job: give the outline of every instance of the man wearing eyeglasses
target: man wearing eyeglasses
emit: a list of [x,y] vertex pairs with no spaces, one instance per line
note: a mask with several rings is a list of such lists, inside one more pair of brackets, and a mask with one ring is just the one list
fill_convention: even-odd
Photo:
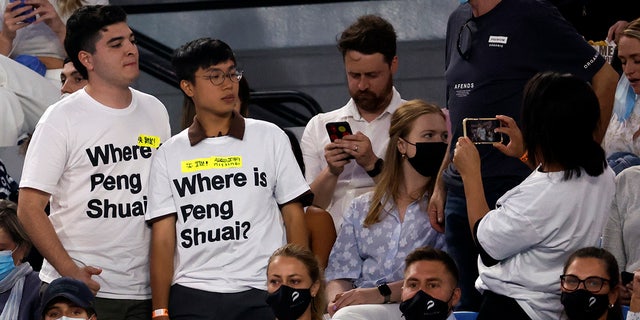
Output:
[[152,226],[151,265],[151,281],[154,319],[219,319],[223,320],[274,319],[271,309],[266,302],[266,266],[271,253],[288,242],[308,246],[302,206],[310,203],[309,187],[299,169],[285,133],[273,124],[255,119],[244,118],[236,111],[241,102],[238,95],[242,72],[237,69],[234,53],[225,42],[208,38],[201,38],[189,42],[175,51],[172,60],[184,97],[192,102],[195,108],[193,124],[164,143],[154,158],[150,177],[149,208],[145,217]]
[[[344,213],[354,198],[372,189],[376,176],[380,173],[386,148],[391,115],[404,102],[393,86],[393,77],[398,67],[398,58],[396,54],[396,34],[392,25],[383,18],[373,15],[366,15],[360,17],[342,33],[338,43],[338,48],[343,56],[349,92],[351,98],[345,106],[333,111],[317,115],[309,121],[302,136],[301,144],[306,170],[305,176],[315,196],[313,204],[330,211],[337,232],[342,222]],[[354,134],[331,142],[325,126],[328,122],[348,122]]]
[[[526,82],[539,71],[554,71],[571,73],[591,83],[599,99],[601,107],[600,127],[596,138],[599,142],[604,135],[611,113],[617,78],[617,74],[577,33],[561,16],[556,8],[544,1],[536,0],[472,0],[463,4],[450,15],[447,28],[446,55],[447,106],[450,112],[453,142],[463,134],[463,118],[488,118],[503,114],[519,120],[523,88]],[[480,295],[474,286],[477,275],[477,261],[478,253],[474,246],[468,224],[466,203],[461,177],[450,161],[456,144],[450,144],[450,149],[444,160],[429,207],[430,220],[433,227],[440,230],[445,229],[448,250],[461,270],[461,281],[462,297],[459,310],[479,310]],[[500,196],[521,182],[532,170],[517,159],[508,157],[490,145],[477,145],[482,160],[481,171],[487,202],[493,207]]]
[[[151,309],[148,256],[151,230],[145,225],[144,214],[147,201],[147,182],[153,156],[160,143],[171,137],[167,110],[159,100],[129,87],[139,75],[138,54],[135,37],[126,22],[126,13],[120,8],[112,6],[85,6],[75,11],[67,23],[65,48],[77,70],[88,82],[85,88],[49,107],[38,123],[26,155],[20,188],[18,215],[32,241],[45,259],[40,275],[42,282],[49,283],[63,275],[83,281],[96,294],[95,307],[101,318],[119,320],[148,319]],[[46,215],[44,210],[50,199],[51,206],[50,217]]]

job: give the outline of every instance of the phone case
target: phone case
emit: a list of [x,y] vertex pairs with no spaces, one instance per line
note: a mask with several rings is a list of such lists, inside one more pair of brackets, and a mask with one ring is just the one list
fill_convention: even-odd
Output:
[[331,142],[335,141],[337,139],[341,139],[343,136],[352,134],[352,131],[348,122],[330,122],[325,125]]

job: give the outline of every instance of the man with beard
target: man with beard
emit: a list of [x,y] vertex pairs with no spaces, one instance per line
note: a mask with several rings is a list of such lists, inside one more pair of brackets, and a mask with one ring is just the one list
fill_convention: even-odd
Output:
[[[306,170],[305,175],[315,196],[314,204],[330,212],[337,230],[341,224],[343,214],[355,197],[372,189],[375,177],[379,174],[383,164],[382,157],[386,150],[391,114],[404,102],[393,86],[393,75],[397,72],[398,60],[396,53],[396,34],[392,25],[383,18],[373,15],[364,15],[342,32],[338,42],[338,48],[343,56],[349,91],[351,98],[345,106],[333,111],[316,115],[309,121],[302,136],[301,145]],[[348,122],[354,134],[346,136],[331,142],[325,126],[328,122],[344,122]]]

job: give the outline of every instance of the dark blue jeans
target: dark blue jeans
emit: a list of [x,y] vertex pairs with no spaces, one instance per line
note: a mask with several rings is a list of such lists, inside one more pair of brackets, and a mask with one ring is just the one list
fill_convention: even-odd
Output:
[[[448,252],[456,263],[459,270],[460,276],[459,286],[462,292],[462,296],[459,304],[455,309],[461,311],[479,311],[482,298],[479,292],[475,288],[475,282],[478,277],[478,251],[473,240],[468,220],[466,200],[463,189],[455,188],[448,188],[445,210],[445,236]],[[491,209],[495,208],[495,203],[504,193],[517,185],[521,182],[521,178],[508,178],[495,181],[484,181],[485,197],[488,204]]]
[[640,157],[632,153],[626,152],[617,152],[610,155],[607,159],[608,165],[612,168],[617,176],[623,170],[632,166],[640,165]]

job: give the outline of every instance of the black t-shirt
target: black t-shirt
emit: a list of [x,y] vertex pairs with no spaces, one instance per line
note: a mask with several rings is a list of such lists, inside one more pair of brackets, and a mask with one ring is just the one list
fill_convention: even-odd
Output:
[[[472,17],[470,4],[464,4],[452,13],[448,21],[446,57],[447,106],[450,113],[454,143],[463,134],[462,121],[466,117],[479,118],[506,115],[512,117],[519,123],[524,86],[531,77],[540,71],[553,71],[573,74],[589,82],[606,61],[567,23],[555,7],[543,0],[502,0],[493,10],[479,17]],[[481,167],[483,179],[500,179],[508,177],[525,177],[532,171],[518,159],[506,156],[490,145],[478,145],[482,161]],[[468,47],[462,40],[461,52],[468,52],[467,60],[460,55],[457,48],[460,29],[464,29],[462,37],[471,35]],[[445,173],[445,181],[461,180],[452,163]],[[451,143],[451,157],[455,146]]]

